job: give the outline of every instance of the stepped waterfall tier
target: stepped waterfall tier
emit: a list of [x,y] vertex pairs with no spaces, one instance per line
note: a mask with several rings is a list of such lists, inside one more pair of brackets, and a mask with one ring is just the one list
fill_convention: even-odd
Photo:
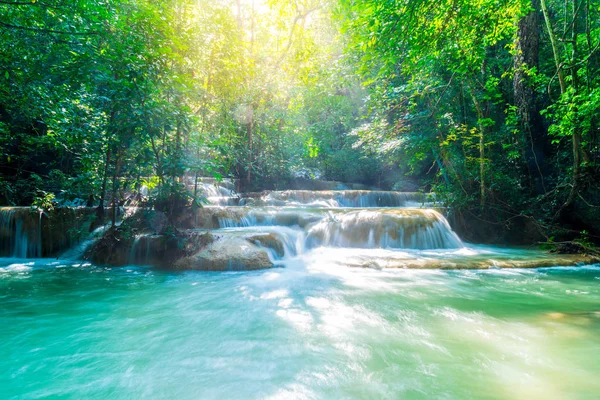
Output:
[[285,191],[273,191],[262,193],[250,193],[241,198],[240,205],[286,206],[342,207],[404,207],[409,206],[418,207],[427,204],[433,204],[433,197],[420,193],[385,191],[351,190],[325,191],[293,190]]
[[61,258],[86,258],[100,264],[117,265],[137,264],[179,269],[222,270],[233,269],[238,270],[268,268],[287,265],[293,258],[309,258],[316,254],[343,254],[347,266],[380,266],[394,268],[463,268],[534,267],[591,263],[595,258],[581,255],[552,256],[541,251],[520,251],[517,256],[512,250],[464,244],[444,217],[445,209],[435,202],[432,194],[359,190],[325,190],[321,191],[293,190],[238,194],[235,181],[201,178],[194,182],[188,182],[188,187],[202,193],[207,205],[180,213],[173,223],[180,234],[176,237],[160,234],[167,226],[166,216],[147,208],[125,208],[122,213],[131,217],[135,224],[116,231],[94,224],[94,208],[65,208],[47,212],[29,208],[0,208],[0,250],[2,255],[18,258],[57,256]]
[[1,391],[4,398],[70,397],[77,398],[163,398],[237,398],[243,385],[245,398],[439,398],[480,398],[493,387],[498,399],[533,398],[594,398],[600,389],[595,377],[600,371],[596,358],[600,328],[600,265],[594,257],[464,243],[454,231],[445,216],[448,211],[426,194],[356,190],[320,191],[293,190],[238,194],[234,182],[202,179],[189,187],[202,192],[207,205],[184,210],[171,223],[163,213],[147,208],[123,208],[116,227],[99,225],[94,208],[68,208],[44,211],[34,208],[0,208],[0,323],[4,327],[0,345]]

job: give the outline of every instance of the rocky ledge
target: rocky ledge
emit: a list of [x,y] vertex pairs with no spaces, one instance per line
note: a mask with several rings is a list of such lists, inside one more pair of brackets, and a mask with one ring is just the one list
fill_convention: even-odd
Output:
[[217,271],[254,270],[274,267],[271,258],[283,256],[283,244],[273,235],[240,235],[233,232],[217,232],[186,230],[180,231],[175,234],[144,234],[128,237],[124,237],[123,233],[116,231],[109,232],[86,252],[86,257],[94,263],[115,266],[121,266],[134,264],[147,265],[178,270],[194,270]]

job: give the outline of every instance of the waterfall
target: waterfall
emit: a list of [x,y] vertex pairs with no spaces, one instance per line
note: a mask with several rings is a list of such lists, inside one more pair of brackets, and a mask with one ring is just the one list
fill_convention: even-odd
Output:
[[[212,178],[199,177],[196,184],[200,194],[212,205],[225,206],[238,205],[239,198],[235,190],[235,183],[229,179],[225,179],[218,181]],[[194,185],[193,181],[187,185],[191,189],[193,189]]]
[[83,252],[85,248],[79,239],[89,239],[96,238],[103,232],[97,232],[88,237],[93,222],[96,209],[84,207],[64,207],[44,212],[40,209],[29,207],[0,207],[0,257],[27,258],[36,258],[57,256],[62,254],[69,249],[73,250],[66,255],[74,258],[78,249]]
[[18,258],[26,258],[41,257],[43,253],[42,243],[42,235],[43,213],[35,209],[23,207],[11,207],[7,208],[0,208],[0,255]]
[[103,225],[93,230],[86,239],[82,241],[78,244],[70,248],[62,254],[59,258],[64,259],[77,259],[82,257],[85,253],[87,249],[91,246],[110,228],[111,224]]
[[[225,230],[235,229],[250,232],[274,232],[284,243],[297,242],[300,236],[302,245],[294,245],[292,253],[318,247],[330,247],[427,250],[434,249],[454,249],[465,247],[459,237],[454,233],[445,217],[438,211],[428,207],[435,206],[435,196],[421,193],[367,190],[323,190],[319,191],[299,190],[271,191],[238,195],[231,188],[217,187],[213,180],[203,180],[205,192],[221,200],[212,202],[220,206],[200,209],[195,216],[194,228]],[[239,198],[239,205],[231,206],[224,200],[232,197]]]
[[433,249],[454,248],[464,247],[461,240],[451,229],[447,221],[439,212],[429,209],[392,209],[373,211],[369,210],[353,211],[322,220],[309,228],[307,234],[307,247],[329,246],[334,247],[365,248]]
[[[300,247],[308,249],[323,246],[357,248],[420,249],[448,249],[465,247],[459,237],[454,233],[445,217],[435,209],[405,208],[351,208],[329,209],[270,207],[235,207],[207,207],[197,211],[202,217],[196,216],[197,228],[222,230],[231,229],[244,230],[250,232],[275,232],[280,235],[289,234],[291,228],[302,233],[304,244]],[[213,225],[214,219],[218,220],[218,226]],[[281,239],[289,242],[290,239]]]
[[138,248],[139,246],[139,242],[141,238],[141,236],[136,236],[131,247],[128,259],[129,264],[136,264],[137,258],[138,260],[137,254],[139,250]]
[[146,265],[150,264],[152,248],[152,239],[156,236],[150,235],[139,235],[135,237],[131,248],[128,259],[128,263],[133,265],[137,264],[142,265]]
[[286,191],[276,191],[254,194],[249,194],[240,199],[239,205],[270,206],[282,206],[323,207],[329,208],[342,207],[358,207],[363,208],[386,207],[419,207],[424,205],[431,206],[432,202],[426,202],[427,198],[423,193],[408,192],[354,190],[319,191],[297,190],[288,190]]
[[[267,250],[272,257],[294,256],[319,248],[376,249],[412,249],[417,250],[458,249],[464,247],[462,241],[452,230],[446,219],[438,210],[424,207],[433,196],[415,193],[356,190],[331,190],[317,191],[297,190],[277,191],[240,195],[235,192],[233,180],[217,182],[213,179],[201,178],[198,182],[199,187],[212,204],[195,210],[195,214],[183,219],[177,228],[208,230],[218,235],[242,235],[243,239]],[[0,208],[0,255],[19,258],[38,257],[61,254],[63,258],[79,258],[105,231],[105,227],[98,228],[81,241],[72,238],[70,231],[79,229],[88,233],[90,227],[82,229],[81,217],[93,216],[93,210],[74,208],[57,210],[47,215],[26,207]],[[160,236],[142,234],[135,237],[123,258],[131,264],[147,264],[163,256],[164,250],[157,249],[155,245]],[[63,253],[68,246],[72,247],[70,251]]]

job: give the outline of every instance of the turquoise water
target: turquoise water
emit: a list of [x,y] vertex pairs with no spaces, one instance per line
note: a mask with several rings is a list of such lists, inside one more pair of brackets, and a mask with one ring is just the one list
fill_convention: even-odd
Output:
[[48,260],[0,260],[0,399],[60,398],[289,399],[476,399],[597,399],[600,392],[600,266],[558,269],[466,271],[381,270],[341,267],[320,260],[290,259],[283,268],[252,272],[211,273],[197,272],[173,273],[142,267],[106,268],[86,264]]

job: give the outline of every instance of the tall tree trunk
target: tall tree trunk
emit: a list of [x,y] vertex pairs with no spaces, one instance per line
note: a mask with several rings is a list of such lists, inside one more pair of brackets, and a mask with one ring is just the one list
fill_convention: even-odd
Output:
[[249,190],[251,184],[252,176],[253,151],[253,137],[254,119],[253,115],[252,115],[248,124],[247,130],[248,156],[247,170],[246,183],[246,190]]
[[540,0],[540,2],[548,33],[550,40],[555,62],[556,68],[556,73],[558,77],[561,91],[563,95],[566,91],[566,85],[562,68],[562,64],[560,60],[560,56],[557,45],[557,40],[553,30],[546,2],[546,0]]
[[108,143],[106,152],[105,161],[104,171],[99,204],[96,213],[97,218],[99,223],[102,224],[104,223],[105,212],[104,207],[105,207],[106,191],[108,179],[109,170],[109,166],[111,161],[111,147]]
[[[581,150],[581,130],[577,106],[574,102],[573,117],[574,115],[572,138],[573,169],[572,184],[570,194],[562,208],[564,210],[574,202],[575,198],[579,191],[582,148]],[[578,48],[577,44],[578,28],[578,15],[579,7],[576,0],[573,0],[572,5],[571,43],[572,48],[571,57],[571,85],[575,94],[579,92],[578,63]]]
[[176,131],[176,156],[175,156],[177,164],[177,168],[174,169],[174,175],[173,179],[179,182],[183,182],[184,178],[184,170],[179,168],[182,164],[182,152],[183,148],[182,143],[182,130],[183,122],[179,119],[177,124]]
[[112,203],[111,222],[113,227],[116,226],[117,208],[117,201],[118,181],[121,165],[122,153],[122,149],[119,149],[117,156],[115,160],[115,166],[113,175],[112,190]]
[[479,161],[480,183],[480,206],[482,209],[485,205],[485,176],[484,178],[485,171],[485,157],[484,132],[484,128],[482,124],[479,124],[480,131],[479,144]]
[[545,155],[545,131],[541,123],[541,119],[536,104],[535,91],[529,77],[528,70],[538,67],[539,55],[539,20],[538,16],[539,0],[530,0],[531,11],[519,21],[517,35],[515,42],[513,89],[515,105],[517,109],[520,130],[526,134],[525,142],[530,142],[525,154],[526,160],[529,171],[537,175],[536,185],[536,192],[545,193],[543,166]]
[[479,135],[479,167],[480,189],[480,207],[483,209],[485,205],[486,196],[485,175],[485,127],[482,121],[484,120],[485,116],[484,111],[473,89],[470,88],[472,100],[474,104],[476,111],[478,119]]
[[156,163],[156,172],[160,181],[161,185],[164,185],[164,171],[163,167],[159,150],[155,142],[154,138],[151,133],[149,136],[150,137],[151,145],[155,157]]

